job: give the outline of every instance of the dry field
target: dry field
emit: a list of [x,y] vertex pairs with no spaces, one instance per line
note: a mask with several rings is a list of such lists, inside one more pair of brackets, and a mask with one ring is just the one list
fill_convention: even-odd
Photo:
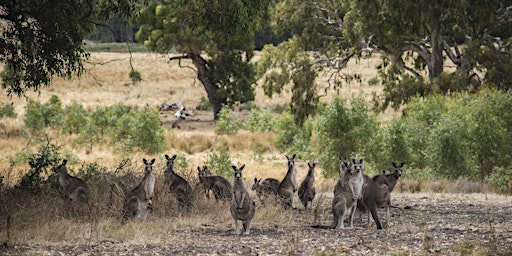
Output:
[[[163,186],[163,155],[149,156],[139,153],[130,156],[135,165],[128,171],[138,177],[142,175],[142,158],[156,158],[155,171],[157,179],[157,188],[155,192],[155,210],[144,223],[120,224],[122,197],[110,197],[106,178],[94,184],[95,193],[94,208],[89,210],[75,209],[62,199],[55,188],[47,188],[40,195],[0,193],[0,243],[0,255],[211,255],[332,255],[472,255],[493,254],[512,255],[512,197],[481,193],[466,194],[438,192],[457,192],[461,186],[441,180],[429,187],[432,192],[411,193],[413,181],[401,180],[393,197],[393,204],[399,207],[391,209],[392,219],[388,228],[379,231],[373,226],[366,230],[366,224],[356,223],[356,228],[351,230],[319,230],[308,227],[319,222],[328,223],[332,220],[328,210],[334,180],[323,180],[317,175],[317,187],[325,196],[317,196],[315,212],[306,212],[299,209],[286,212],[275,206],[259,206],[252,227],[252,233],[247,236],[232,236],[234,224],[227,204],[201,200],[191,214],[179,215],[172,199]],[[89,109],[121,103],[142,108],[147,104],[154,108],[163,103],[180,99],[188,108],[194,108],[206,94],[191,68],[180,68],[176,62],[169,63],[166,56],[133,53],[132,65],[142,74],[143,82],[132,84],[129,78],[130,59],[127,54],[113,53],[93,53],[85,76],[68,81],[57,79],[51,87],[43,89],[40,93],[28,93],[30,98],[45,102],[53,95],[58,95],[64,106],[77,101]],[[254,177],[267,177],[282,178],[286,171],[286,158],[272,146],[273,134],[255,134],[243,131],[233,136],[215,135],[211,111],[196,111],[193,120],[183,122],[180,130],[169,129],[174,118],[171,113],[162,113],[161,118],[166,131],[167,154],[180,154],[186,157],[192,168],[202,164],[209,150],[221,147],[229,148],[234,164],[246,164],[245,179],[248,187]],[[0,119],[0,175],[4,176],[4,184],[13,185],[21,177],[24,166],[9,168],[8,157],[20,151],[34,150],[37,145],[22,135],[24,107],[27,99],[9,98],[4,93],[0,94],[0,102],[14,102],[17,119]],[[91,151],[74,147],[72,136],[52,132],[52,138],[79,157],[80,162],[97,162],[111,171],[127,156],[116,155],[108,145],[96,145]],[[382,86],[368,86],[368,80],[377,76],[373,69],[379,59],[361,59],[357,72],[363,74],[363,83],[346,85],[338,93],[346,98],[370,97],[372,91],[381,92]],[[255,104],[264,110],[288,103],[289,91],[275,98],[267,98],[258,86]],[[307,171],[306,158],[298,162],[298,179],[302,180]],[[266,148],[261,158],[255,157],[254,148]],[[394,113],[388,112],[380,116],[381,120],[388,120]],[[195,179],[195,171],[186,174],[189,181]],[[185,62],[181,64],[190,67],[190,63]]]

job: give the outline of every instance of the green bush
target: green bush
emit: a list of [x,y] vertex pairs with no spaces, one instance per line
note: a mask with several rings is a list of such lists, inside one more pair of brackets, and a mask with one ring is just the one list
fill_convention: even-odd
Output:
[[14,105],[11,103],[4,103],[0,108],[0,119],[5,118],[3,117],[13,118],[17,117],[17,115],[14,111]]
[[267,132],[273,132],[275,129],[276,122],[277,122],[275,117],[268,111],[264,110],[262,111],[255,109],[253,109],[250,114],[248,118],[244,121],[244,128],[249,131],[262,133]]
[[26,127],[33,131],[40,131],[45,128],[49,127],[52,128],[56,128],[60,127],[62,118],[63,116],[63,112],[60,99],[57,96],[53,95],[47,103],[43,104],[29,99],[27,106],[25,108],[25,115],[24,122]]
[[217,134],[221,134],[232,135],[238,133],[238,132],[242,126],[242,120],[236,116],[231,113],[229,108],[225,106],[221,109],[221,110],[218,115],[218,119],[215,126],[215,131]]
[[232,167],[231,167],[233,164],[228,150],[221,150],[219,151],[214,152],[210,152],[207,154],[207,158],[205,162],[205,163],[212,172],[214,174],[219,175],[225,177],[231,177],[232,175]]
[[101,178],[101,176],[107,172],[107,168],[95,162],[94,163],[82,164],[82,165],[78,170],[76,175],[80,177],[87,181],[90,180],[97,180]]
[[131,70],[129,73],[129,77],[131,80],[133,84],[135,84],[142,81],[142,76],[140,72],[136,70]]
[[512,169],[509,165],[509,167],[496,167],[491,174],[488,179],[488,183],[494,188],[501,193],[508,194],[512,194]]
[[81,104],[77,103],[78,102],[73,102],[72,104],[65,107],[63,113],[64,115],[64,119],[62,124],[62,128],[63,132],[70,133],[79,134],[81,129],[83,129],[87,124],[88,118],[88,114]]
[[287,151],[287,149],[293,145],[295,135],[300,133],[300,129],[294,121],[294,116],[287,112],[281,115],[278,119],[276,125],[276,137],[274,143],[277,149],[283,152]]
[[[373,146],[368,142],[371,142],[376,130],[378,129],[378,124],[376,118],[362,99],[352,101],[348,106],[345,101],[336,97],[321,111],[317,118],[315,125],[316,138],[314,144],[319,163],[323,170],[323,175],[328,178],[338,174],[339,172],[339,162],[338,157],[342,156],[346,158],[352,157],[368,155]],[[373,161],[367,157],[364,157],[367,163]]]

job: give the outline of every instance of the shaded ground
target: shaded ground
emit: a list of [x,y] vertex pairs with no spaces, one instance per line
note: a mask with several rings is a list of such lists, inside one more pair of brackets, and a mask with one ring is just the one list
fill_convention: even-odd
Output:
[[[297,210],[293,214],[293,219],[288,224],[271,226],[261,223],[254,223],[250,235],[245,236],[231,235],[233,223],[224,223],[213,225],[205,224],[200,227],[181,230],[162,230],[160,235],[165,237],[164,242],[137,244],[106,240],[91,244],[73,244],[66,242],[55,244],[20,244],[1,249],[4,255],[159,255],[311,255],[321,252],[356,255],[481,255],[489,254],[496,255],[512,255],[512,198],[503,196],[475,194],[404,194],[396,193],[393,199],[394,205],[405,209],[391,208],[392,218],[389,228],[377,231],[373,222],[370,230],[366,229],[366,224],[356,223],[357,228],[349,230],[321,230],[308,227],[313,223],[313,214]],[[326,218],[321,221],[330,224],[330,219]]]

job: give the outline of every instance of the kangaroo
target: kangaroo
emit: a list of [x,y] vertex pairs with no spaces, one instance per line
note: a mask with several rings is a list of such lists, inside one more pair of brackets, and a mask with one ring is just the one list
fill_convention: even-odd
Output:
[[233,195],[232,196],[230,204],[230,211],[233,218],[235,222],[235,228],[234,234],[240,234],[240,231],[238,223],[239,220],[242,221],[245,236],[250,233],[250,225],[251,221],[254,216],[256,207],[254,202],[245,188],[243,183],[242,174],[245,165],[243,165],[239,168],[232,166],[234,173],[234,180],[232,190]]
[[305,177],[298,190],[298,195],[304,207],[304,209],[308,209],[308,204],[312,206],[312,202],[315,197],[316,193],[316,191],[314,185],[315,178],[314,176],[315,168],[316,164],[308,162],[308,166],[309,168],[307,176]]
[[152,173],[155,160],[147,161],[144,157],[143,162],[145,166],[145,173],[143,178],[139,184],[127,195],[126,200],[123,207],[123,217],[122,219],[123,223],[130,219],[135,218],[142,221],[146,219],[148,213],[153,211],[152,199],[154,194],[155,180],[153,173]]
[[390,217],[389,210],[391,197],[390,195],[394,188],[399,178],[402,174],[402,169],[405,163],[403,161],[399,164],[392,162],[394,169],[392,173],[387,174],[384,170],[382,174],[375,175],[368,184],[364,187],[363,192],[362,204],[358,205],[358,209],[362,212],[367,212],[368,220],[368,228],[370,225],[370,213],[377,226],[377,229],[382,229],[382,225],[377,212],[377,208],[386,208],[386,220],[389,226]]
[[291,157],[286,156],[288,163],[288,169],[287,173],[279,185],[276,193],[281,199],[284,205],[285,209],[292,208],[293,204],[294,195],[298,188],[297,177],[297,172],[295,166],[295,160],[296,154],[293,154]]
[[193,205],[194,203],[194,196],[193,189],[185,179],[174,172],[174,161],[177,156],[169,157],[168,155],[164,155],[167,161],[165,171],[164,169],[165,185],[170,186],[170,193],[175,195],[178,204],[178,208],[182,211],[185,207],[188,211]]
[[90,188],[85,181],[79,178],[72,176],[68,174],[67,166],[67,159],[64,159],[62,163],[53,170],[59,174],[59,182],[62,187],[62,195],[73,203],[88,203],[90,199]]
[[361,196],[363,183],[364,182],[363,173],[364,167],[357,166],[363,164],[362,159],[359,163],[354,159],[352,159],[353,164],[352,168],[347,168],[348,166],[345,161],[342,168],[345,173],[338,183],[339,184],[345,184],[337,189],[332,202],[333,220],[333,224],[329,226],[321,225],[317,225],[311,226],[314,228],[337,229],[345,229],[344,223],[345,215],[349,217],[349,228],[353,228],[353,224],[354,214],[357,207],[357,202]]
[[213,191],[216,200],[225,199],[231,199],[231,185],[228,180],[221,176],[210,176],[207,166],[203,166],[203,168],[197,166],[198,172],[199,180],[201,184],[205,191],[207,198],[209,198],[209,190]]
[[340,178],[336,184],[333,192],[335,196],[339,193],[341,193],[343,188],[347,185],[349,180],[350,180],[351,175],[346,175],[348,170],[352,167],[347,163],[343,157],[339,157],[340,165]]
[[254,184],[253,184],[251,189],[257,193],[259,200],[263,203],[268,196],[270,195],[274,195],[277,193],[277,189],[280,183],[279,180],[272,178],[266,178],[265,180],[261,181],[261,179],[254,178]]

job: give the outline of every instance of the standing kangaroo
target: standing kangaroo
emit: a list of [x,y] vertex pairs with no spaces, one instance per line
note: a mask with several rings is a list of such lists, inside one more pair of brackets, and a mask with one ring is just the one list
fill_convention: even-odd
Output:
[[134,188],[128,195],[124,204],[123,209],[123,222],[135,218],[142,221],[146,219],[148,213],[153,211],[152,199],[154,194],[155,180],[153,173],[153,166],[155,159],[148,161],[146,159],[142,159],[145,166],[145,172],[144,176],[139,185]]
[[246,165],[243,165],[239,168],[232,166],[234,173],[234,180],[232,190],[233,195],[232,196],[230,204],[230,211],[233,218],[235,222],[235,228],[234,234],[240,234],[240,231],[238,223],[239,220],[242,221],[244,232],[244,234],[250,234],[250,225],[251,221],[254,216],[255,212],[255,203],[252,199],[249,194],[246,190],[243,183],[242,175],[242,171]]
[[167,159],[166,167],[164,171],[165,183],[170,189],[170,193],[174,195],[178,203],[178,208],[182,211],[185,207],[188,211],[193,205],[195,196],[192,188],[189,184],[185,179],[174,172],[174,161],[177,156],[170,157],[167,155],[165,155],[166,161]]
[[345,229],[344,224],[345,217],[349,216],[349,228],[353,227],[354,214],[357,207],[357,202],[361,196],[362,192],[362,188],[364,181],[363,175],[364,167],[363,160],[358,161],[352,158],[352,168],[348,168],[348,165],[343,160],[342,169],[345,172],[343,176],[337,184],[343,184],[343,186],[337,187],[334,194],[334,198],[332,202],[333,222],[331,226],[319,225],[311,226],[314,228],[339,229]]
[[207,166],[203,166],[203,168],[197,167],[200,184],[201,184],[205,191],[207,198],[209,198],[209,190],[213,191],[216,200],[225,199],[231,199],[232,190],[231,185],[228,180],[221,176],[210,176]]
[[287,173],[283,179],[280,183],[277,190],[277,194],[283,202],[285,209],[292,208],[293,204],[294,195],[297,191],[298,187],[297,178],[297,173],[295,165],[295,160],[296,154],[293,154],[291,157],[286,156],[288,163],[288,169]]
[[69,200],[74,203],[88,203],[90,199],[90,188],[85,181],[76,177],[69,175],[67,169],[67,161],[65,158],[62,163],[53,170],[59,174],[59,182],[62,187],[62,195]]
[[304,207],[304,209],[308,209],[308,204],[312,206],[312,202],[315,197],[316,193],[316,191],[314,185],[315,178],[314,176],[315,168],[316,164],[308,162],[308,166],[309,168],[307,176],[305,177],[298,190],[298,195]]
[[255,191],[257,194],[259,199],[263,204],[265,200],[265,199],[269,197],[271,194],[275,199],[275,195],[277,192],[278,187],[280,183],[279,180],[272,178],[266,178],[265,180],[261,181],[261,179],[254,178],[254,183],[251,188],[251,190]]
[[377,226],[377,229],[382,229],[382,225],[377,212],[377,208],[386,208],[386,220],[389,226],[390,217],[389,210],[391,197],[390,195],[394,188],[399,178],[402,174],[402,169],[405,163],[403,161],[399,164],[392,162],[394,169],[392,173],[386,175],[385,171],[381,174],[374,176],[371,181],[367,184],[363,190],[363,207],[358,206],[362,212],[369,210],[368,217],[368,228],[370,225],[370,213]]

